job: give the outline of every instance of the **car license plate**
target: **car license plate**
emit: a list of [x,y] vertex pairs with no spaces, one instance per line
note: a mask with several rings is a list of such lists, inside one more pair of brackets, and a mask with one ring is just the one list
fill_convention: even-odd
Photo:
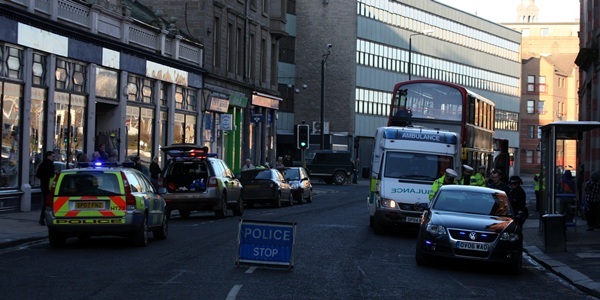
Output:
[[461,241],[457,241],[456,244],[456,248],[459,249],[469,250],[480,251],[485,251],[485,252],[489,251],[489,244],[485,243],[478,243]]
[[421,222],[421,218],[419,217],[406,217],[406,222],[409,223],[419,223]]
[[104,209],[104,201],[80,201],[75,203],[75,209]]

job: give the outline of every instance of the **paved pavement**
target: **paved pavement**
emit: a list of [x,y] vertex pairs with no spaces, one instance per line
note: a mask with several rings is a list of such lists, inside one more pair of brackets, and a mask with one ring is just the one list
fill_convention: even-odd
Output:
[[[584,220],[578,217],[575,226],[566,227],[565,236],[558,234],[558,241],[565,241],[567,251],[555,251],[558,245],[563,245],[563,243],[556,243],[556,235],[547,235],[540,230],[540,220],[539,214],[535,212],[535,198],[533,190],[533,174],[522,174],[523,185],[528,197],[528,206],[531,214],[524,227],[524,250],[532,259],[590,295],[600,298],[600,229],[593,231],[586,231],[587,227]],[[47,239],[47,228],[38,224],[39,211],[23,212],[0,213],[0,249],[4,249]],[[368,186],[368,181],[360,178],[359,185]]]

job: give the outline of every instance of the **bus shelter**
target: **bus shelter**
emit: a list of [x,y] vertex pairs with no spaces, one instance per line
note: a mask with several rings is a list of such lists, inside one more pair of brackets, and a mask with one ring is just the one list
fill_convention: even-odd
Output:
[[[541,182],[540,187],[540,213],[542,216],[540,219],[540,230],[544,232],[544,236],[545,252],[557,252],[566,251],[566,226],[570,224],[575,225],[579,204],[575,195],[562,193],[559,188],[559,181],[562,174],[562,169],[559,170],[557,163],[560,158],[558,152],[558,145],[564,145],[564,140],[572,140],[577,141],[582,140],[584,132],[600,128],[600,122],[592,121],[558,121],[540,127],[542,136],[540,148],[541,154],[540,178]],[[577,176],[583,176],[583,174],[577,174]]]

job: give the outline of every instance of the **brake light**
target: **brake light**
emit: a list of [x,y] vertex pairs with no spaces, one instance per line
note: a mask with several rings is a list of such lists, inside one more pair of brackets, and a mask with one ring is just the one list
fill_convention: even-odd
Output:
[[52,185],[50,186],[50,190],[48,194],[45,198],[44,201],[45,206],[53,206],[53,202],[54,194],[56,186],[56,177],[57,177],[56,175],[52,182]]
[[209,177],[208,182],[207,188],[208,187],[218,187],[218,182],[216,178],[214,177]]
[[169,182],[168,185],[167,184],[169,190],[176,190],[177,188],[177,187],[173,182]]
[[135,209],[136,205],[136,201],[135,197],[132,193],[131,191],[131,187],[126,178],[125,174],[121,171],[121,176],[123,179],[123,183],[124,187],[126,204],[126,208],[127,210],[131,210]]

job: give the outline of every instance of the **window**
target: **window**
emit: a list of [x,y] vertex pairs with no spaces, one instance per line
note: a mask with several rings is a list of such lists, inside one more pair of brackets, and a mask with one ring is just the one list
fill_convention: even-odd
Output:
[[535,137],[535,125],[528,125],[527,128],[527,138],[532,139],[536,138]]
[[538,113],[541,114],[545,114],[546,112],[544,106],[544,101],[538,101]]
[[526,150],[526,163],[530,163],[529,164],[533,163],[533,151],[531,150]]
[[530,92],[535,92],[535,76],[533,75],[528,75],[527,80],[527,91]]
[[541,28],[541,33],[540,31],[541,36],[549,36],[549,30],[550,32],[549,28]]
[[216,69],[221,67],[221,30],[220,26],[221,26],[219,17],[215,17],[214,20],[213,31],[214,29],[213,40],[213,65]]
[[116,71],[100,67],[96,67],[96,93],[98,97],[106,98],[116,100],[118,100],[118,72]]
[[541,93],[545,93],[546,91],[546,77],[544,76],[539,76],[538,92],[539,91]]
[[535,101],[533,100],[527,100],[527,113],[530,114],[534,114],[535,106]]

